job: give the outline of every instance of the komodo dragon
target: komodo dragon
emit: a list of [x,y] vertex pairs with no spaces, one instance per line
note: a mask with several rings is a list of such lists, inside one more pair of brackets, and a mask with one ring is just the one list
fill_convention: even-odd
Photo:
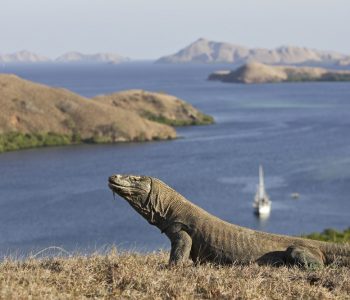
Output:
[[217,218],[189,201],[177,192],[158,179],[145,176],[121,175],[112,175],[108,182],[111,190],[127,200],[129,204],[151,224],[156,226],[167,235],[171,242],[171,248],[169,264],[174,265],[180,264],[191,258],[195,263],[210,262],[221,264],[228,264],[237,263],[244,264],[255,262],[260,264],[287,265],[297,265],[302,267],[321,266],[332,264],[350,266],[350,246],[346,244],[341,245],[288,236],[265,233],[234,225]]

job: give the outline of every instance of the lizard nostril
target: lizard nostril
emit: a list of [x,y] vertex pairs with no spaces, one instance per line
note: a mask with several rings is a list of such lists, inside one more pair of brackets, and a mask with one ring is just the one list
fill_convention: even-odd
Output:
[[118,179],[118,175],[113,175],[109,177],[109,181],[115,181],[113,180]]

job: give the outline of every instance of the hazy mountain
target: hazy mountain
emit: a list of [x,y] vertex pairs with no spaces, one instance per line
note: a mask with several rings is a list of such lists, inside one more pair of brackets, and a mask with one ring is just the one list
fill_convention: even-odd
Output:
[[270,65],[254,62],[252,63],[248,63],[232,71],[218,71],[211,74],[208,79],[211,80],[217,80],[225,82],[238,83],[244,83],[248,84],[253,83],[262,83],[285,82],[323,81],[350,81],[350,71],[333,70],[317,67],[293,66],[284,66]]
[[28,51],[24,50],[22,50],[22,51],[14,53],[8,54],[0,54],[0,63],[28,63],[47,62],[51,62],[50,58]]
[[321,51],[302,47],[284,46],[275,49],[253,48],[248,48],[243,46],[221,42],[216,42],[201,38],[173,55],[165,56],[157,60],[158,63],[244,63],[253,61],[258,62],[272,64],[301,64],[305,63],[326,64],[333,64],[339,61],[350,57],[349,56],[334,52]]
[[39,55],[33,52],[24,50],[19,52],[8,54],[0,54],[0,63],[41,63],[48,62],[81,63],[119,63],[129,61],[130,59],[114,53],[105,53],[87,54],[83,54],[79,52],[69,52],[64,54],[53,60],[45,56]]
[[119,63],[129,61],[129,58],[124,57],[114,53],[103,53],[89,54],[85,54],[78,52],[68,52],[59,57],[55,60],[56,62],[75,63]]

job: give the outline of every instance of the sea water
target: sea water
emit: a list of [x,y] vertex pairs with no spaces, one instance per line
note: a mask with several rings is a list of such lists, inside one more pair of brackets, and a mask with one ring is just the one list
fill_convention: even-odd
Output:
[[[210,72],[231,66],[197,65],[165,65],[141,62],[116,65],[55,65],[1,66],[0,72],[13,73],[30,80],[68,89],[87,97],[129,89],[142,89],[170,93],[189,102],[215,119],[215,125],[177,128],[179,139],[170,141],[100,145],[85,145],[32,149],[0,154],[0,255],[24,255],[51,246],[59,246],[68,251],[88,252],[105,249],[113,245],[123,249],[147,251],[170,247],[168,239],[144,220],[121,198],[114,199],[107,185],[107,177],[115,173],[140,174],[158,177],[195,203],[224,220],[246,227],[276,233],[299,235],[330,228],[343,229],[350,227],[350,83],[293,83],[241,85],[207,81]],[[272,210],[269,219],[259,220],[253,213],[252,203],[258,182],[258,169],[260,163],[264,166],[266,190],[272,201]],[[299,199],[292,199],[291,193],[300,193]]]

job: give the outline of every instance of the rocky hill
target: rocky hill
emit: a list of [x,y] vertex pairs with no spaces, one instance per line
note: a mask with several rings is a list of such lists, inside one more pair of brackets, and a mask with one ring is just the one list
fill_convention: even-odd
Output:
[[129,61],[129,59],[120,55],[113,53],[103,53],[89,54],[85,54],[78,52],[68,52],[59,57],[55,60],[56,62],[73,63],[118,63],[125,62]]
[[[123,105],[116,105],[108,100],[118,98],[118,94],[102,97],[98,99],[88,99],[64,89],[50,87],[22,79],[14,75],[0,74],[0,103],[1,107],[0,122],[0,151],[12,150],[30,147],[66,144],[81,142],[108,142],[131,141],[146,141],[158,139],[176,138],[176,133],[173,128],[143,115],[138,105],[134,105],[133,102],[144,102],[141,91],[138,95],[131,91],[128,98],[128,92],[122,93]],[[186,103],[180,101],[171,106],[168,101],[171,96],[151,93],[159,101],[158,105],[167,107],[170,111],[163,110],[162,114],[174,116],[174,120],[192,119],[192,114],[196,116],[202,114],[195,109],[178,113]],[[159,116],[158,110],[147,108],[151,115]],[[147,96],[147,91],[142,93]]]
[[350,81],[350,71],[344,71],[330,70],[322,68],[308,67],[282,66],[274,66],[258,63],[248,63],[233,71],[223,70],[215,72],[209,75],[209,80],[217,80],[225,82],[240,83],[244,83],[248,84],[253,83],[262,83],[285,82],[314,81]]
[[222,42],[216,42],[201,38],[173,55],[165,56],[157,60],[158,63],[234,63],[241,64],[254,61],[257,62],[271,64],[335,64],[339,61],[350,57],[350,56],[341,54],[334,52],[329,52],[300,47],[284,46],[275,49],[253,48],[248,48],[243,46]]

